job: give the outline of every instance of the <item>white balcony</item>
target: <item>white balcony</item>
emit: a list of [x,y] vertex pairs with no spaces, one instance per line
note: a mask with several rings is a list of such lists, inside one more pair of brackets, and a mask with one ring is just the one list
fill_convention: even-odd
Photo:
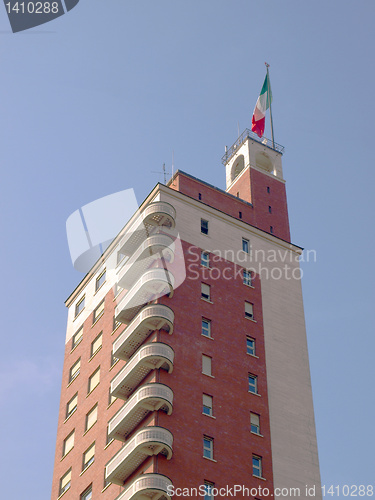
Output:
[[146,238],[159,229],[173,229],[175,226],[175,222],[176,212],[173,206],[166,202],[158,201],[149,204],[139,215],[131,225],[121,241],[119,247],[119,253],[126,255],[131,255],[143,243]]
[[[174,312],[167,306],[160,304],[153,304],[143,308],[131,322],[120,336],[116,340],[113,345],[113,355],[119,359],[128,360],[146,339],[152,331],[163,329],[172,334],[173,330]],[[119,315],[115,317],[116,321],[121,321],[121,311]]]
[[122,288],[129,289],[134,283],[138,279],[143,275],[146,270],[150,268],[154,261],[163,257],[168,262],[172,262],[174,257],[174,239],[165,234],[154,234],[146,239],[135,251],[131,256],[120,268],[117,273],[117,279],[118,283]]
[[173,349],[166,344],[157,342],[152,342],[141,347],[127,363],[123,369],[117,374],[111,383],[111,391],[112,395],[126,400],[133,391],[152,370],[163,368],[171,373],[173,369],[174,353]]
[[172,412],[173,402],[173,391],[166,385],[158,383],[149,383],[141,386],[109,422],[108,431],[109,438],[113,438],[124,441],[132,430],[151,412],[161,410],[165,411],[169,416]]
[[161,454],[166,456],[168,460],[172,457],[173,434],[163,427],[146,427],[137,432],[133,438],[126,444],[119,451],[110,461],[107,465],[105,471],[106,480],[122,486],[128,477],[142,464],[144,460],[150,456]]
[[159,474],[145,474],[137,478],[133,482],[116,500],[171,500],[171,496],[168,492],[172,489],[173,484],[170,479],[163,475]]
[[174,278],[172,274],[164,269],[151,269],[153,270],[146,271],[125,295],[116,308],[115,315],[118,320],[126,323],[130,321],[141,308],[145,304],[166,294],[173,295]]

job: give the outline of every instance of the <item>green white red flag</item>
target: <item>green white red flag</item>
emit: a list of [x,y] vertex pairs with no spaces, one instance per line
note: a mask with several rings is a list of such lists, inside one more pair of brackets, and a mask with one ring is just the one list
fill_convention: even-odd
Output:
[[265,128],[265,119],[266,111],[270,106],[271,101],[272,103],[272,94],[269,79],[267,74],[265,78],[264,82],[254,110],[252,120],[252,131],[256,133],[259,137],[263,136]]

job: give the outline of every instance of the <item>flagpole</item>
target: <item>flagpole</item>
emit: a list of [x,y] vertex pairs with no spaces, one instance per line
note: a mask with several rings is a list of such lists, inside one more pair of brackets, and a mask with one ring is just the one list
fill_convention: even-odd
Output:
[[270,116],[271,134],[272,144],[274,150],[275,148],[274,136],[273,125],[272,111],[271,100],[271,90],[270,86],[269,67],[270,66],[266,61],[265,63],[267,70],[267,84],[268,88],[267,90],[269,101]]

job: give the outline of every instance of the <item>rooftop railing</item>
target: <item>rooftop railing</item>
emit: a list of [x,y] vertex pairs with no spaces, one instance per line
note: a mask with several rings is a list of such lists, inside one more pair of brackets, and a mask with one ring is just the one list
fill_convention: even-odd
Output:
[[249,129],[245,129],[244,131],[230,148],[228,148],[222,158],[222,163],[225,165],[237,151],[242,144],[249,138],[256,141],[273,150],[281,154],[284,152],[284,147],[277,143],[272,141],[272,140],[264,137],[260,138],[253,132]]

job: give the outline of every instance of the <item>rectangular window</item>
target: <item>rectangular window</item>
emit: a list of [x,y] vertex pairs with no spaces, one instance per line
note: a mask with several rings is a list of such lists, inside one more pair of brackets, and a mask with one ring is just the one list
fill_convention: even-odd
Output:
[[204,355],[202,355],[202,373],[208,375],[212,376],[212,358],[208,356]]
[[96,278],[96,282],[95,287],[96,291],[105,283],[106,279],[106,270],[105,270]]
[[201,297],[206,300],[210,301],[211,296],[210,291],[210,286],[204,283],[201,283]]
[[95,339],[91,344],[91,358],[102,346],[102,331]]
[[85,490],[86,491],[82,493],[80,497],[80,500],[92,500],[92,486],[91,486]]
[[83,337],[83,326],[81,326],[77,332],[73,335],[72,340],[72,349],[76,347],[81,341]]
[[200,192],[198,195],[198,199],[201,200],[202,198],[202,196]]
[[72,449],[74,445],[74,441],[75,431],[73,430],[65,439],[63,443],[63,449],[62,456],[64,456]]
[[246,341],[247,354],[254,356],[256,355],[255,350],[255,339],[251,338],[252,337],[248,337],[247,336]]
[[248,286],[252,286],[252,272],[247,270],[243,270],[243,284],[244,284]]
[[270,232],[272,235],[274,231],[273,226],[270,226]]
[[207,436],[204,436],[203,441],[203,456],[206,458],[213,459],[213,439]]
[[245,317],[249,319],[254,319],[254,317],[253,304],[249,302],[245,302]]
[[208,233],[208,221],[203,219],[201,219],[201,233],[207,235]]
[[210,416],[212,416],[213,412],[213,397],[205,394],[203,394],[203,414]]
[[59,490],[59,496],[61,495],[70,488],[71,484],[71,469],[70,469],[61,477],[60,481]]
[[66,418],[70,417],[76,410],[77,408],[78,397],[78,393],[76,393],[71,400],[67,403],[66,412]]
[[250,374],[248,375],[249,387],[249,392],[256,394],[258,394],[258,387],[257,380],[257,376]]
[[98,406],[97,404],[86,414],[85,431],[86,431],[92,427],[96,422],[97,420],[98,410]]
[[203,336],[211,338],[211,321],[207,319],[203,318],[202,319],[202,332],[201,332]]
[[269,213],[272,213],[272,208],[270,205],[268,208]]
[[104,304],[105,306],[104,299],[103,300],[94,310],[93,315],[93,323],[94,323],[103,315],[104,311]]
[[248,239],[242,238],[242,249],[245,253],[249,254],[250,252],[250,243]]
[[69,383],[71,382],[79,375],[80,371],[80,367],[81,359],[79,358],[72,366],[70,369],[69,376]]
[[214,488],[215,484],[207,481],[204,481],[205,491],[204,500],[214,500],[214,497],[212,493],[212,489]]
[[258,456],[254,455],[252,457],[253,475],[257,477],[262,477],[262,458]]
[[210,265],[209,259],[210,255],[209,252],[203,251],[202,249],[201,254],[201,264],[204,268],[205,267],[209,268],[209,263]]
[[95,456],[95,441],[83,454],[83,461],[82,470],[84,470],[88,467],[94,462]]
[[239,211],[239,218],[242,219],[242,211]]
[[267,187],[267,193],[270,193],[270,187]]
[[75,317],[77,317],[80,312],[84,309],[85,305],[85,296],[84,296],[76,303],[75,310]]
[[251,412],[250,414],[251,426],[251,432],[256,434],[260,435],[260,416],[257,414]]
[[88,393],[89,393],[99,384],[100,380],[100,367],[90,376],[88,386]]

